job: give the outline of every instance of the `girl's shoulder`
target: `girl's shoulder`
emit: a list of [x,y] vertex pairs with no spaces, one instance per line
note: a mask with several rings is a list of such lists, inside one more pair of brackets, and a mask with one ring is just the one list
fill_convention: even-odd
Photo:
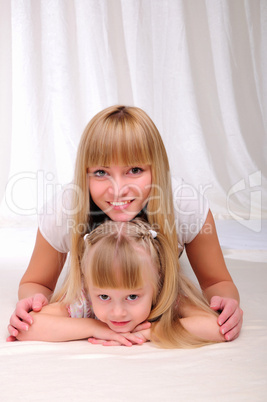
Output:
[[36,314],[49,314],[55,316],[60,316],[60,317],[64,316],[68,316],[68,313],[67,308],[65,304],[61,302],[52,302],[42,308],[39,312],[35,313]]
[[83,288],[78,299],[69,305],[67,307],[68,312],[70,317],[75,318],[94,318],[94,316],[92,308],[92,304],[90,299]]

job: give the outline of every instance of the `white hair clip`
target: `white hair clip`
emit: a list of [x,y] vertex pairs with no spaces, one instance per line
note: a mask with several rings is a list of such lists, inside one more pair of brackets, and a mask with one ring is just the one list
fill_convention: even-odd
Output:
[[89,235],[89,233],[86,233],[83,238],[84,240],[85,242],[86,240]]
[[150,229],[149,231],[151,234],[154,240],[157,236],[157,232],[153,230]]

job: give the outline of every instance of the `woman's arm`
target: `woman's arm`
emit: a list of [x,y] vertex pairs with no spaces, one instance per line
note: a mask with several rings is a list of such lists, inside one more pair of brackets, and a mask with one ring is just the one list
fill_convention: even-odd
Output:
[[218,318],[218,322],[221,327],[221,333],[225,335],[227,340],[233,340],[238,336],[241,329],[243,313],[239,306],[239,293],[227,269],[220,246],[213,217],[210,210],[205,223],[199,233],[192,242],[186,245],[186,251],[191,265],[197,277],[203,292],[209,300],[211,308],[215,310],[223,310]]
[[12,342],[17,335],[18,331],[27,330],[28,328],[28,324],[32,324],[33,318],[29,314],[30,311],[40,311],[44,305],[46,305],[53,292],[58,278],[60,274],[66,259],[66,254],[61,253],[54,249],[44,238],[38,229],[34,250],[27,270],[21,280],[18,293],[20,301],[17,303],[16,308],[10,319],[10,325],[8,326],[8,330],[11,336],[7,339]]
[[52,247],[44,238],[38,229],[35,246],[33,252],[29,265],[20,282],[19,290],[18,294],[20,299],[29,297],[37,293],[43,293],[48,299],[53,292],[58,279],[65,262],[67,254],[61,253]]

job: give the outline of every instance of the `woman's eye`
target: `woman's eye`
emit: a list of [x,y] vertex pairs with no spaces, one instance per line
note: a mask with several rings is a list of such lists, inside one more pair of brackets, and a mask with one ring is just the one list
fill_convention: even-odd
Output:
[[111,298],[107,295],[106,295],[102,294],[104,295],[99,295],[100,300],[105,301],[109,300]]
[[94,176],[99,177],[104,177],[106,174],[107,173],[103,170],[98,170],[94,172]]
[[131,301],[138,299],[137,298],[139,297],[137,295],[131,294],[133,295],[130,295],[126,298]]
[[144,170],[138,167],[134,167],[130,169],[130,173],[135,174],[136,174],[140,173]]

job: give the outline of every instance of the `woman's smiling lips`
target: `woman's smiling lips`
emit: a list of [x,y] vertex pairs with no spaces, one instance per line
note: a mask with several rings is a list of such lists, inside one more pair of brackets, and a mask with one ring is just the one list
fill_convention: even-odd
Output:
[[115,209],[116,211],[116,209],[120,210],[124,209],[128,207],[128,205],[129,205],[135,200],[128,200],[124,201],[107,201],[109,205]]

